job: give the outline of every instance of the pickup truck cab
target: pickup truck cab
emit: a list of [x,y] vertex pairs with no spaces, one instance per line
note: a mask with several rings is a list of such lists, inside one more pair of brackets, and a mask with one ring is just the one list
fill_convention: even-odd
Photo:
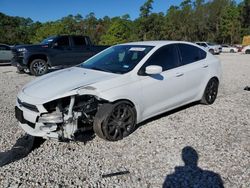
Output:
[[40,44],[34,45],[19,45],[14,47],[12,51],[14,56],[12,60],[12,65],[17,67],[18,71],[22,72],[26,70],[30,71],[31,75],[39,76],[47,73],[49,67],[55,67],[60,66],[64,67],[73,66],[79,64],[84,61],[88,59],[99,52],[107,48],[107,46],[96,46],[92,45],[90,38],[87,36],[77,36],[63,35],[61,36],[52,36],[44,40]]

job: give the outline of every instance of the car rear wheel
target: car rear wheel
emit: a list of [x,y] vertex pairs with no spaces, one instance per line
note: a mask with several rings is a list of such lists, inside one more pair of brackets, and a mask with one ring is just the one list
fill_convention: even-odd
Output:
[[125,101],[121,101],[114,104],[103,104],[99,109],[95,117],[94,122],[93,128],[96,134],[100,137],[106,140],[113,141],[117,141],[122,139],[130,134],[134,131],[136,124],[136,112],[135,108],[131,106],[132,105]]
[[231,48],[230,53],[234,53],[234,50],[232,49]]
[[48,69],[48,65],[46,61],[42,59],[35,59],[31,62],[30,67],[30,72],[31,74],[36,76],[40,76],[47,73]]
[[245,54],[246,52],[246,54],[250,54],[250,50],[246,50]]
[[203,96],[201,100],[201,103],[204,104],[208,105],[213,104],[216,99],[217,96],[219,83],[217,79],[215,78],[211,78],[213,79],[210,79],[205,89]]

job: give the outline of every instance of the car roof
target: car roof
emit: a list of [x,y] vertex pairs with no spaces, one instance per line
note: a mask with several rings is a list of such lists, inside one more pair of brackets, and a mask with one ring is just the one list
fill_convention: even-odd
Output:
[[183,41],[172,41],[162,40],[160,41],[147,41],[133,42],[121,44],[122,45],[139,45],[152,46],[159,47],[165,45],[172,44],[181,43],[195,45],[194,43]]

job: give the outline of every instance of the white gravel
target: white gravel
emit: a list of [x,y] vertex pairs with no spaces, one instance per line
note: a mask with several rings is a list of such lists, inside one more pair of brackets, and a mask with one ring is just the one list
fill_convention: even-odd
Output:
[[[86,143],[80,142],[61,143],[48,140],[24,158],[0,168],[0,187],[125,187],[162,187],[166,176],[178,171],[184,165],[181,157],[182,149],[187,146],[191,146],[199,155],[199,168],[219,174],[223,181],[225,187],[231,188],[235,187],[250,188],[250,91],[243,90],[246,85],[250,86],[250,56],[237,54],[223,54],[218,57],[222,60],[223,70],[223,82],[216,102],[212,106],[196,105],[171,113],[166,114],[145,123],[141,126],[130,136],[119,142],[107,142],[97,137],[89,139]],[[18,125],[14,115],[15,98],[22,85],[35,78],[28,75],[18,75],[14,67],[0,65],[0,152],[4,152],[11,148],[24,133]],[[103,174],[115,173],[122,171],[127,171],[131,173],[117,176],[102,178]],[[182,173],[184,181],[190,176],[191,171],[186,169]],[[194,171],[195,176],[204,183],[201,172],[205,171]],[[207,178],[213,184],[213,178]]]

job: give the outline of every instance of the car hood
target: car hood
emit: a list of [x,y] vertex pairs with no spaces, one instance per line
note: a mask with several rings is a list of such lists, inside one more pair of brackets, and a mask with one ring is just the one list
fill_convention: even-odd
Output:
[[56,96],[59,96],[64,94],[77,88],[93,84],[97,82],[101,82],[118,76],[120,75],[105,72],[87,69],[77,67],[73,67],[71,68],[70,68],[59,71],[54,72],[38,78],[31,82],[26,85],[22,90],[22,92],[26,95],[30,97],[34,97],[34,98],[47,100],[56,98]]
[[26,48],[28,50],[34,50],[48,48],[49,46],[49,44],[34,44],[30,45],[24,44],[26,45],[17,45],[12,48],[17,50],[21,48]]

